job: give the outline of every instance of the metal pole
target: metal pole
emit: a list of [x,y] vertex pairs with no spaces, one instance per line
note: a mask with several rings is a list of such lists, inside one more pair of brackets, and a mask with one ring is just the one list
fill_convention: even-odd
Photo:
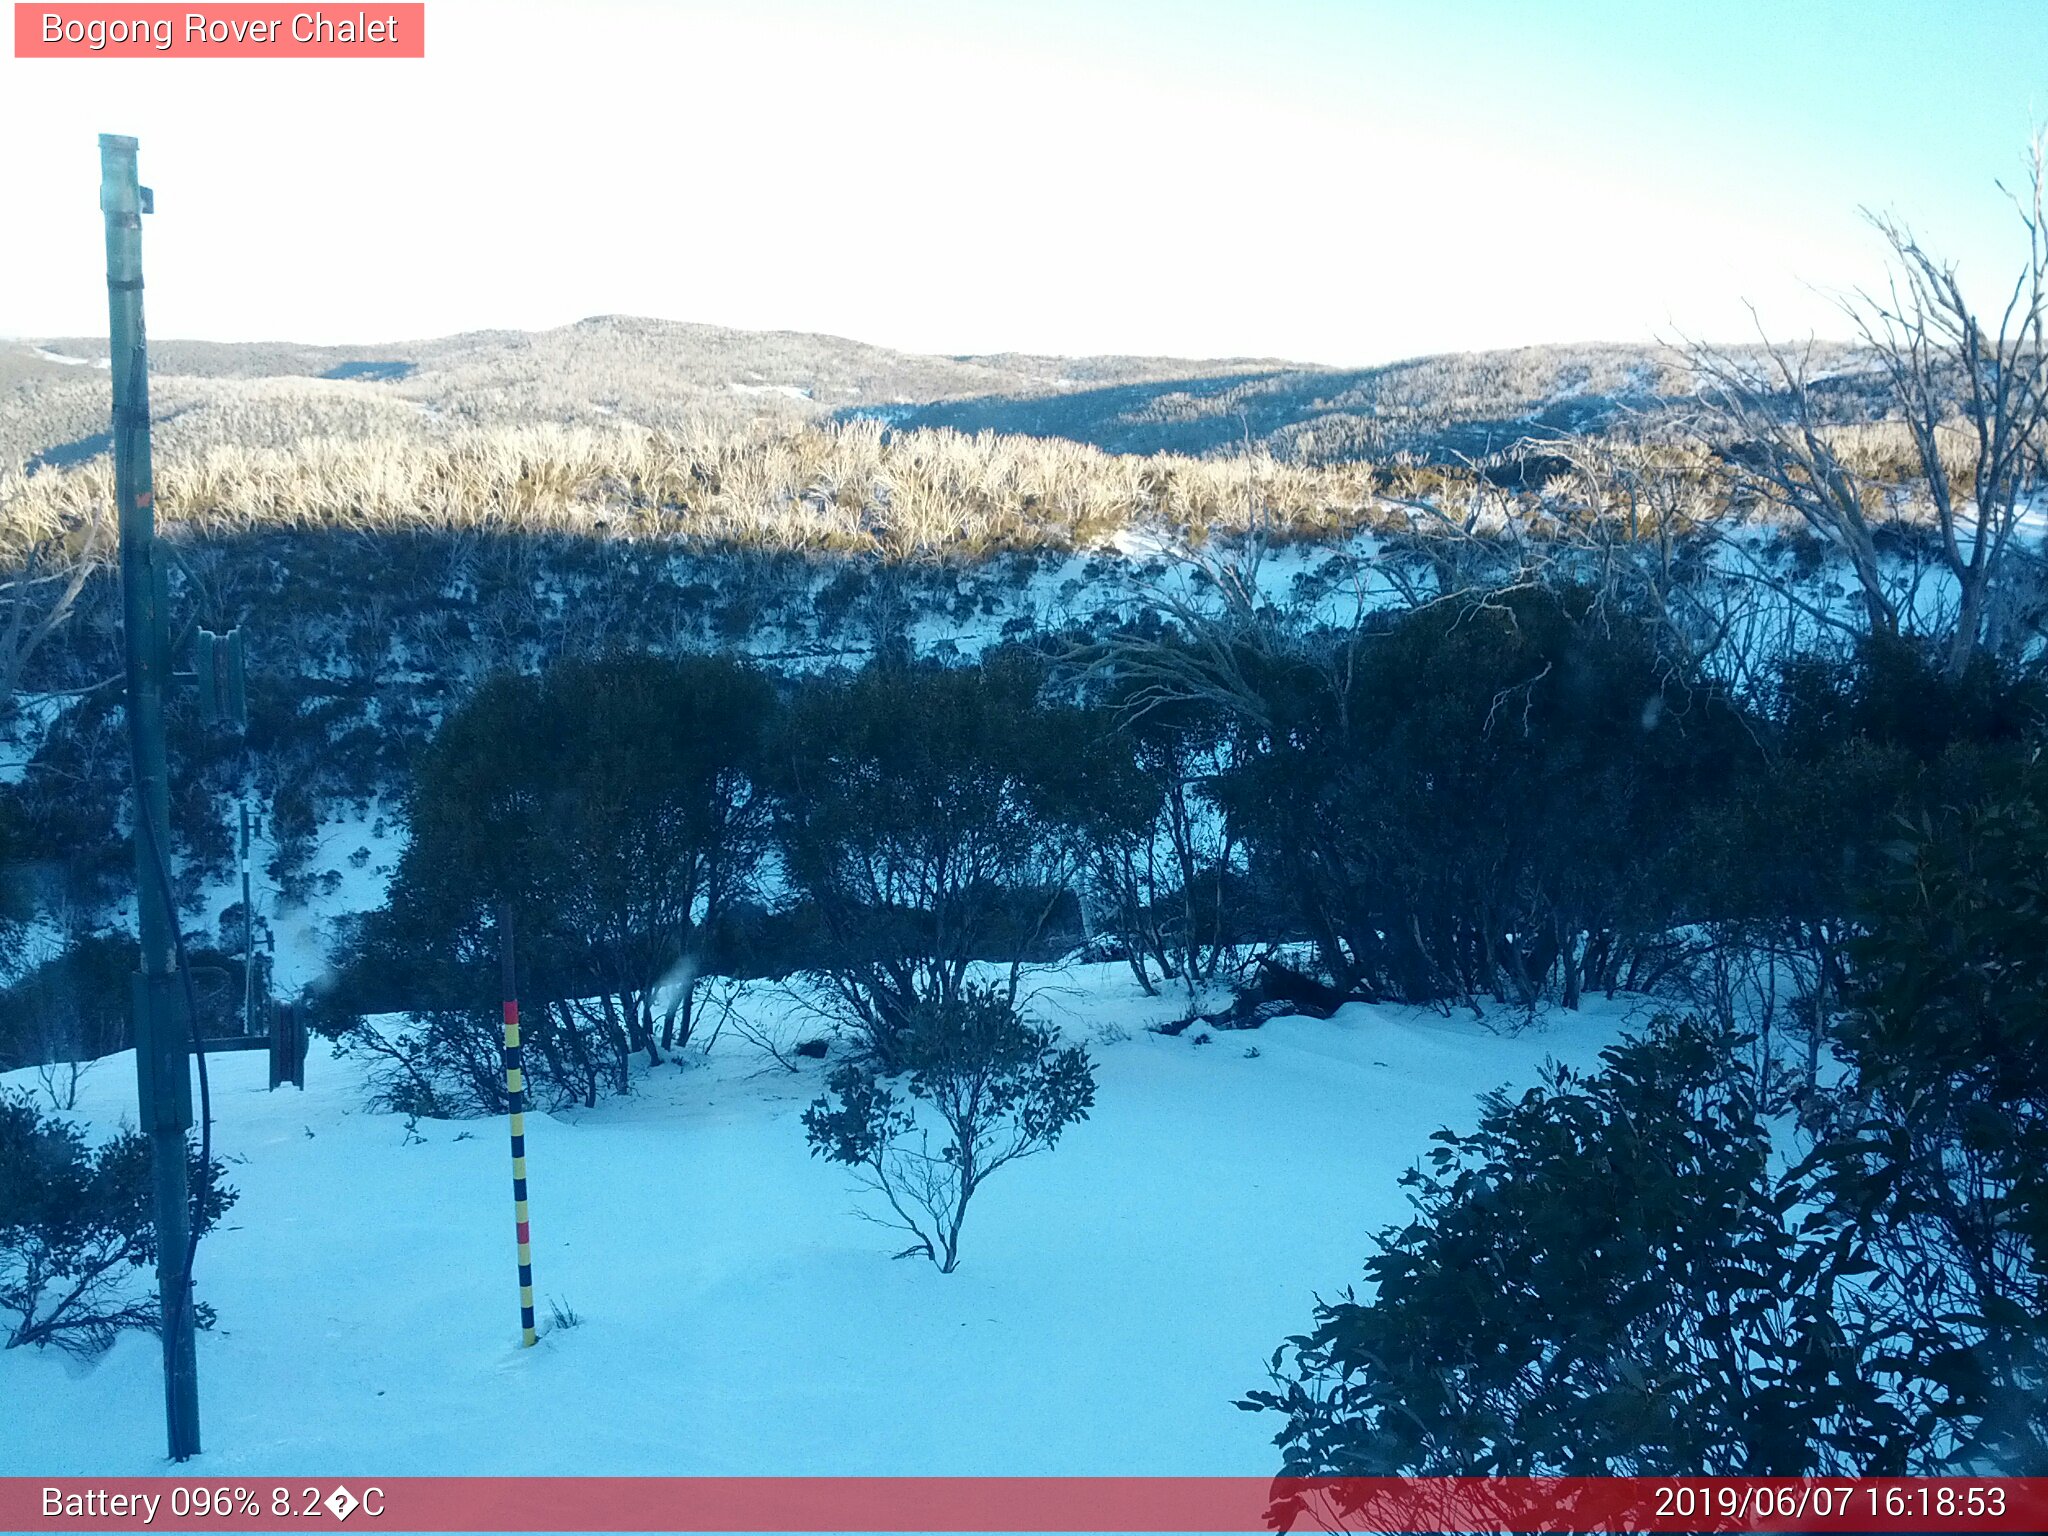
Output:
[[499,949],[503,1006],[503,1055],[508,1101],[523,1348],[537,1344],[534,1302],[525,1147],[523,1063],[516,995],[512,922],[509,904],[498,908]]
[[241,898],[244,928],[244,1003],[243,1032],[245,1037],[257,1034],[255,1018],[255,963],[251,882],[251,830],[248,806],[245,799],[240,806],[240,866]]
[[141,965],[133,992],[140,1120],[152,1150],[158,1288],[161,1311],[169,1456],[180,1461],[200,1452],[193,1309],[188,1268],[190,1205],[186,1133],[192,1123],[188,1031],[175,964],[175,917],[167,900],[169,831],[163,705],[170,651],[163,571],[155,545],[141,250],[141,216],[154,202],[137,181],[137,139],[100,135],[109,304],[112,430],[123,596],[128,718],[135,787],[135,836]]

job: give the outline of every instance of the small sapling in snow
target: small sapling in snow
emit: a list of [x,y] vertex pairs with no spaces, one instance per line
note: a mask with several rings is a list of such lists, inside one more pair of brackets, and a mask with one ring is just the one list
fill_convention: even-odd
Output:
[[868,1218],[911,1235],[912,1243],[896,1256],[924,1255],[946,1274],[956,1269],[962,1223],[971,1198],[991,1174],[1012,1161],[1054,1147],[1067,1127],[1085,1117],[1094,1100],[1093,1067],[1083,1046],[1062,1044],[1055,1029],[1023,1019],[999,988],[971,988],[955,999],[921,1004],[912,1011],[897,1045],[901,1070],[888,1074],[871,1058],[841,1066],[829,1078],[829,1091],[806,1110],[804,1123],[813,1154],[858,1170],[863,1187],[880,1196],[887,1211]]

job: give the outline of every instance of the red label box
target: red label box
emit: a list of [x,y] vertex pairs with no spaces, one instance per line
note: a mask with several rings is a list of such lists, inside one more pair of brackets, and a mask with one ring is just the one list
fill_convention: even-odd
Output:
[[356,6],[231,3],[193,5],[21,3],[14,4],[14,53],[17,58],[416,58],[425,57],[425,3],[377,3]]
[[2048,1528],[2048,1479],[1776,1478],[730,1477],[0,1478],[0,1529],[19,1531],[318,1531],[341,1524],[373,1532],[684,1532],[1245,1533],[1340,1531],[1443,1532],[1635,1532],[1701,1536],[1754,1532],[2039,1532]]

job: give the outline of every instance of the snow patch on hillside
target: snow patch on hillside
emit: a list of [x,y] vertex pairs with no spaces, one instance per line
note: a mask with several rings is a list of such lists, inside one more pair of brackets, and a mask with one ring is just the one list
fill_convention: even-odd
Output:
[[41,360],[52,363],[71,366],[91,366],[103,369],[110,369],[110,358],[87,358],[54,352],[38,346],[32,346],[31,351]]

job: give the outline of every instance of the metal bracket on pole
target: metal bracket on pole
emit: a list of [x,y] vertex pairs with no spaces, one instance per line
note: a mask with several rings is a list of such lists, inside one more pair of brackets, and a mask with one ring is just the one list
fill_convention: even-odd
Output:
[[194,638],[194,677],[204,723],[223,724],[235,729],[246,729],[246,688],[243,641],[240,629],[236,627],[221,633],[201,629]]
[[155,976],[137,972],[131,975],[132,1004],[139,1053],[146,1043],[151,1056],[147,1071],[138,1072],[139,1121],[146,1127],[181,1135],[194,1124],[189,1057],[191,1022],[187,1016],[182,987],[175,975]]
[[305,1024],[296,1005],[282,1002],[276,1007],[270,1040],[270,1086],[273,1090],[287,1083],[303,1091],[307,1036]]

